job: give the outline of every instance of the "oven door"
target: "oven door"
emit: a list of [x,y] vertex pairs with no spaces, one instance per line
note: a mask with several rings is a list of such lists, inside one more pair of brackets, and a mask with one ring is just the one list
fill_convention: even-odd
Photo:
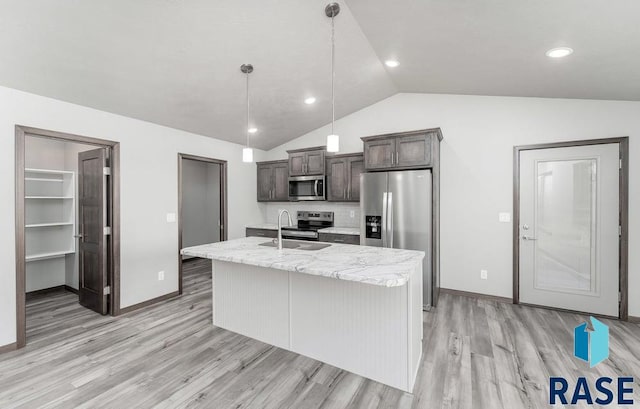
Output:
[[300,201],[325,200],[326,196],[325,191],[325,181],[324,176],[302,176],[298,177],[289,177],[289,200]]

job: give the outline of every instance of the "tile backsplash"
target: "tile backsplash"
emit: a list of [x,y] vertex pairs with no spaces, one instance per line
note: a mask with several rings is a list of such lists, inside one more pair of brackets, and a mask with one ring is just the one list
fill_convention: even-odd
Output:
[[[268,203],[261,204],[264,219],[266,223],[277,223],[277,218],[280,210],[285,209],[289,211],[295,224],[297,222],[295,213],[299,210],[314,211],[330,211],[334,212],[334,226],[339,227],[360,227],[360,208],[359,203],[342,203],[318,201],[319,202],[306,202],[290,202]],[[353,212],[354,217],[351,217],[351,212]]]

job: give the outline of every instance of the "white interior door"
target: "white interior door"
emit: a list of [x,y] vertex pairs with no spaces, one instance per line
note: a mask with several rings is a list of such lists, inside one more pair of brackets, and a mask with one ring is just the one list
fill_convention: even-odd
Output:
[[619,316],[619,143],[531,150],[520,151],[520,169],[519,284],[520,302],[610,316]]

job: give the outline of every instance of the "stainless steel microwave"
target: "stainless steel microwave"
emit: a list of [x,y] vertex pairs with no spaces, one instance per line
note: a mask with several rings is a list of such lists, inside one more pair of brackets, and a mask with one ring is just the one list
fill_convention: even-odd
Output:
[[294,201],[326,200],[325,181],[325,176],[299,176],[297,177],[289,177],[289,200]]

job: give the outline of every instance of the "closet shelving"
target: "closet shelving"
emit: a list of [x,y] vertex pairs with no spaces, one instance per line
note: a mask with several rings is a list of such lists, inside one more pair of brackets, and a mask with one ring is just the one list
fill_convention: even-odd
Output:
[[27,262],[63,257],[67,254],[75,253],[75,172],[58,170],[40,169],[25,169],[25,201],[26,258]]

